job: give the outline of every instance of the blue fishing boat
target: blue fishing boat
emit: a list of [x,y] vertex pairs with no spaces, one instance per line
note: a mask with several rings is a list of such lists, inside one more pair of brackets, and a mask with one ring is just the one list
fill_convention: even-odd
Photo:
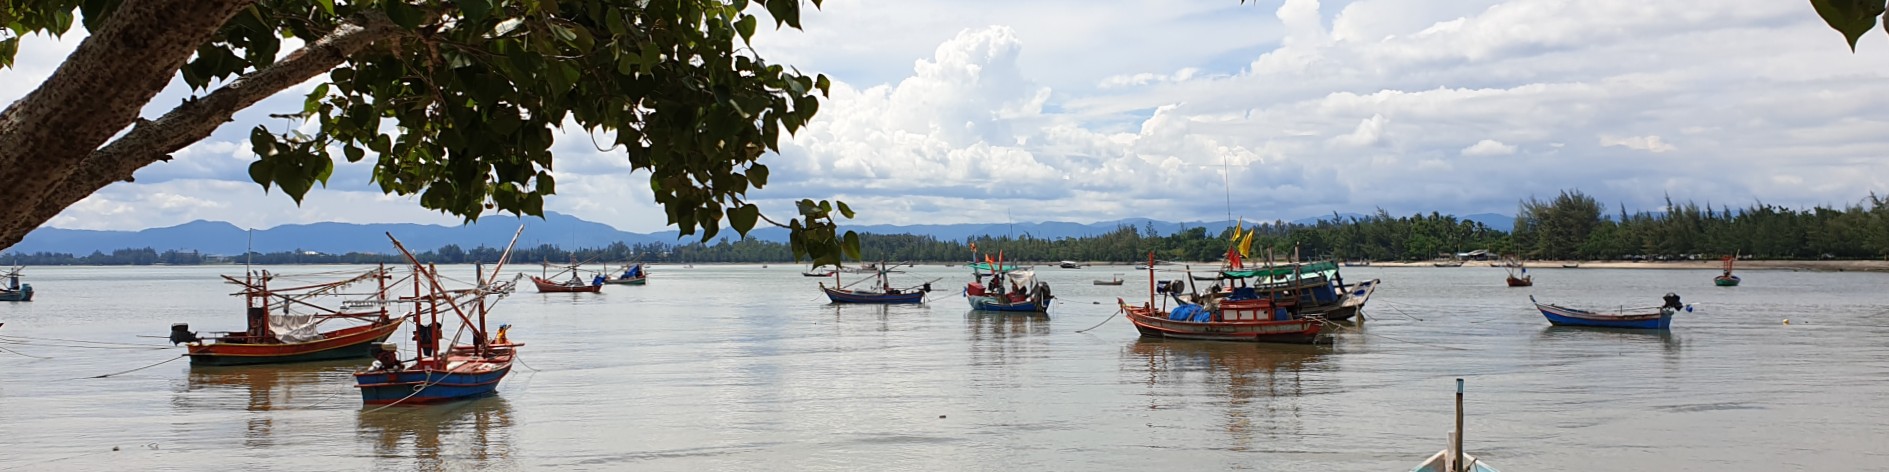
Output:
[[[375,361],[371,367],[353,374],[364,404],[381,405],[439,403],[490,395],[511,370],[517,348],[524,346],[507,338],[510,325],[501,325],[494,336],[487,336],[486,322],[491,306],[512,293],[523,274],[503,283],[494,280],[508,261],[512,246],[508,246],[489,275],[476,265],[474,287],[451,289],[444,287],[435,268],[421,264],[397,239],[392,242],[413,266],[414,295],[400,301],[413,304],[416,323],[414,340],[418,356],[409,363],[401,359],[396,343],[381,343],[374,350]],[[470,334],[471,345],[448,341],[449,349],[440,349],[444,332],[440,319],[447,316],[457,319]],[[511,243],[516,244],[517,233]]]
[[31,284],[24,284],[20,283],[22,267],[14,267],[8,271],[5,275],[7,282],[6,287],[0,287],[0,301],[31,301],[34,291]]
[[1013,272],[999,272],[991,277],[989,286],[984,285],[981,279],[967,284],[964,294],[972,309],[987,311],[1036,313],[1046,313],[1054,297],[1047,283],[1037,281],[1033,271],[1017,271]]
[[1679,296],[1670,293],[1665,296],[1666,304],[1658,307],[1622,308],[1613,312],[1599,312],[1539,303],[1531,294],[1530,299],[1537,308],[1553,325],[1637,329],[1649,329],[1662,330],[1669,329],[1673,315],[1681,309],[1690,311],[1691,307],[1679,303]]

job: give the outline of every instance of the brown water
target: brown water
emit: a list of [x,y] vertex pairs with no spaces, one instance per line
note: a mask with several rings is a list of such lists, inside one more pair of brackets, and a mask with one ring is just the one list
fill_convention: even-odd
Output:
[[[648,287],[609,286],[602,295],[521,293],[501,303],[493,320],[514,324],[522,362],[494,397],[436,407],[362,408],[350,379],[353,362],[277,367],[192,368],[183,360],[109,378],[81,379],[161,363],[182,351],[46,341],[0,345],[40,360],[0,351],[0,470],[209,470],[243,467],[280,470],[1139,470],[1404,470],[1443,446],[1452,421],[1454,377],[1467,378],[1467,448],[1505,470],[1736,471],[1889,470],[1889,334],[1882,274],[1745,271],[1741,288],[1711,288],[1712,271],[1540,269],[1533,288],[1507,288],[1495,268],[1345,268],[1347,279],[1384,278],[1363,323],[1324,348],[1141,340],[1119,316],[1088,333],[1075,333],[1111,317],[1116,296],[1145,300],[1145,274],[1105,268],[1038,270],[1062,299],[1048,318],[973,314],[955,293],[935,293],[927,306],[829,306],[797,266],[658,266]],[[174,321],[204,332],[240,328],[240,301],[215,275],[242,271],[228,266],[143,268],[28,268],[39,301],[0,305],[0,335],[155,345]],[[1528,304],[1527,295],[1572,306],[1652,305],[1674,290],[1701,309],[1679,317],[1668,334],[1551,328]],[[925,266],[901,277],[912,284],[944,276],[936,286],[954,292],[966,269]],[[1131,282],[1122,286],[1092,286],[1118,271]],[[284,273],[335,271],[337,267],[271,268]]]

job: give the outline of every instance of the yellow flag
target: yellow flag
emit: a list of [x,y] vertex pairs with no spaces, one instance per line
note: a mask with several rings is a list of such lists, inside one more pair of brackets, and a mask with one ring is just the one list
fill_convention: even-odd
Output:
[[1257,227],[1253,230],[1246,231],[1247,232],[1239,243],[1239,252],[1244,257],[1251,257],[1251,247],[1254,241],[1256,231]]
[[1237,244],[1242,237],[1242,232],[1244,231],[1243,224],[1243,217],[1241,217],[1236,228],[1235,232],[1232,233],[1231,237],[1231,241]]

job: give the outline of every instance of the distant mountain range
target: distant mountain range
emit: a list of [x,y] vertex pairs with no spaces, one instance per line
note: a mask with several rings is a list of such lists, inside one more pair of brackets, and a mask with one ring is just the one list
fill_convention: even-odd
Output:
[[[504,247],[521,221],[527,226],[519,247],[549,244],[567,248],[606,246],[613,243],[689,243],[699,240],[697,235],[678,241],[677,232],[634,233],[560,213],[548,212],[542,220],[534,217],[487,216],[472,224],[458,225],[320,223],[284,225],[250,232],[226,222],[200,220],[174,226],[133,231],[79,230],[43,227],[32,232],[21,242],[8,249],[7,253],[59,252],[82,256],[97,251],[147,247],[159,250],[199,251],[211,255],[236,255],[251,247],[258,252],[311,251],[333,254],[353,252],[388,253],[394,252],[384,233],[393,233],[412,251],[429,251],[452,243],[467,248],[482,246]],[[1087,224],[1063,222],[927,225],[843,225],[841,229],[874,234],[916,234],[957,241],[980,235],[1008,235],[1052,239],[1100,235],[1126,225],[1144,229],[1151,226],[1162,235],[1200,226],[1217,233],[1235,222],[1164,222],[1143,217]],[[1475,214],[1461,218],[1477,221],[1503,232],[1513,227],[1513,217],[1494,214]],[[787,230],[769,227],[755,230],[749,235],[762,240],[786,242]],[[1310,225],[1331,216],[1291,221]],[[1363,217],[1356,214],[1340,214],[1341,218]],[[733,231],[724,231],[722,235],[733,237]]]

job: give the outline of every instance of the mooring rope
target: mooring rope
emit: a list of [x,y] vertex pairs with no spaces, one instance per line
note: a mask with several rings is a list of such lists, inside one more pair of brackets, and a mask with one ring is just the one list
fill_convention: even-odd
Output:
[[25,357],[39,359],[52,359],[52,357],[39,356],[27,354],[12,350],[4,347],[0,347],[0,351],[2,351]]
[[189,354],[182,354],[164,361],[141,367],[124,371],[87,377],[74,378],[65,380],[78,380],[104,378],[125,374],[158,366],[182,359],[187,358]]
[[1096,325],[1082,330],[1075,331],[1075,333],[1084,333],[1100,327],[1113,319],[1125,310],[1122,308],[1118,307],[1118,310],[1109,317]]
[[[175,346],[169,346],[150,344],[113,342],[105,341],[95,341],[72,339],[54,338],[0,335],[0,342],[13,342],[21,344],[31,344],[37,341],[49,341],[88,344],[140,348],[171,348]],[[79,346],[68,346],[71,347],[81,347]]]

